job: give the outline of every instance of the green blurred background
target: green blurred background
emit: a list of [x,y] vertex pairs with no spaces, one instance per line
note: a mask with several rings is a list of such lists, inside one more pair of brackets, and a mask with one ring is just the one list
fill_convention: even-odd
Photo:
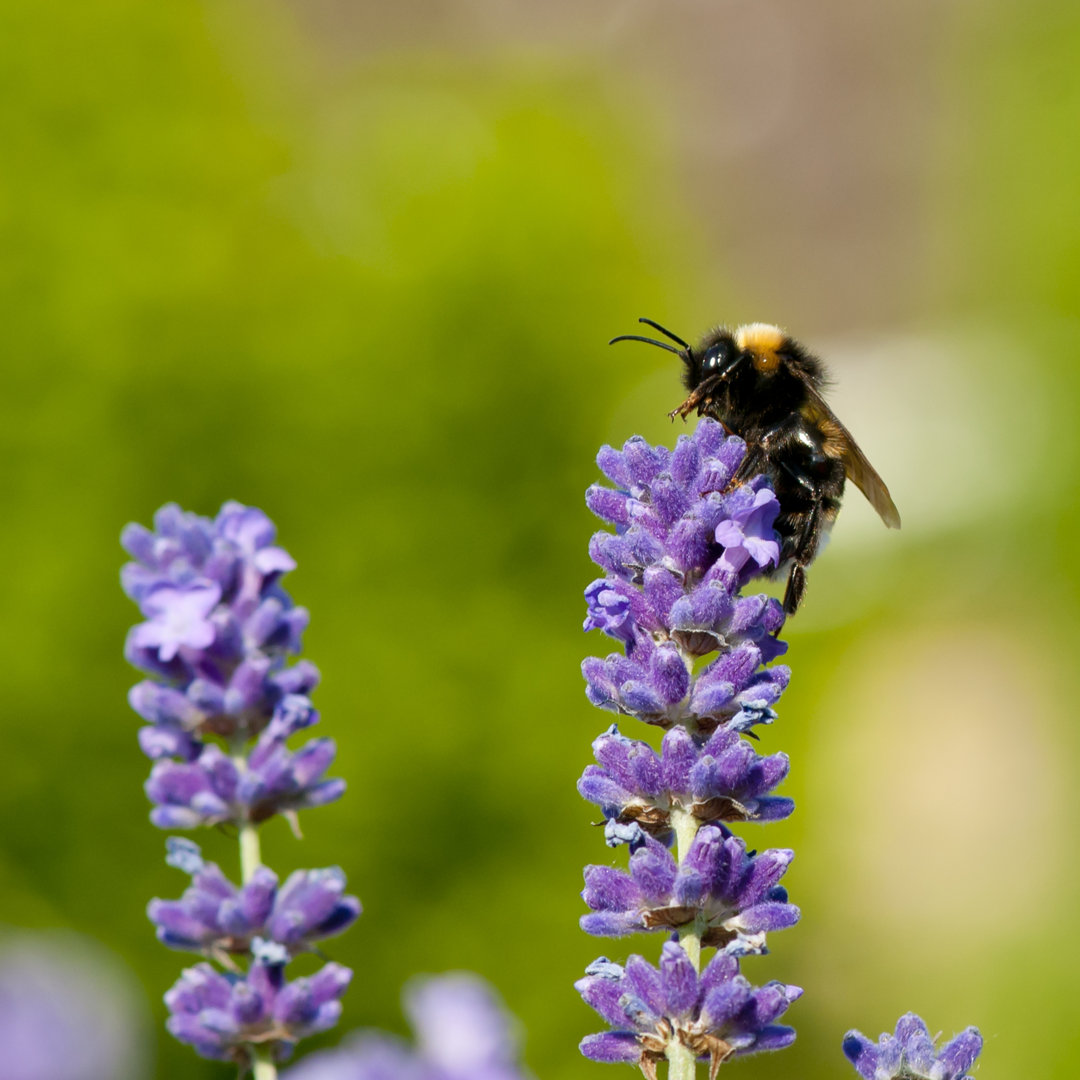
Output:
[[[397,991],[410,974],[471,967],[491,979],[527,1028],[526,1058],[541,1080],[586,1080],[612,1071],[579,1058],[576,1042],[599,1024],[570,986],[596,954],[657,953],[661,941],[592,942],[578,931],[582,864],[612,859],[573,787],[608,716],[586,705],[578,663],[607,642],[580,634],[591,520],[581,502],[601,442],[676,436],[664,416],[681,398],[673,359],[652,349],[603,344],[647,314],[692,337],[714,322],[778,321],[832,360],[835,407],[891,486],[906,526],[888,534],[854,491],[789,634],[793,684],[762,748],[790,752],[796,817],[747,838],[798,850],[788,883],[804,919],[747,973],[803,984],[792,1050],[730,1067],[744,1078],[846,1077],[839,1039],[851,1025],[875,1034],[911,1007],[947,1034],[975,1021],[988,1039],[981,1076],[1073,1077],[1078,1053],[1077,741],[1071,684],[1080,637],[1077,436],[1080,256],[1080,8],[1069,3],[633,0],[499,4],[496,0],[99,2],[0,6],[0,433],[6,609],[0,921],[10,927],[69,927],[100,940],[129,966],[149,1003],[156,1079],[231,1076],[164,1037],[160,997],[188,959],[157,946],[142,912],[149,897],[177,895],[186,879],[163,865],[163,835],[149,825],[121,642],[136,613],[117,586],[119,528],[170,500],[209,515],[228,497],[264,507],[300,565],[288,585],[313,616],[304,652],[324,673],[316,698],[350,790],[338,805],[307,815],[301,844],[277,821],[265,829],[266,860],[278,870],[341,863],[367,911],[330,953],[357,970],[342,1025],[403,1029]],[[214,832],[198,839],[227,869],[235,867],[234,843]]]

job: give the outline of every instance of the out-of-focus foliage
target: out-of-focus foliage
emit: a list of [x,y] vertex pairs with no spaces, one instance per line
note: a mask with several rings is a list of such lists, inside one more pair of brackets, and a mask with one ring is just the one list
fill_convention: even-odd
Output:
[[[579,659],[608,645],[579,635],[591,520],[581,503],[597,445],[636,432],[659,439],[680,391],[667,354],[602,342],[649,314],[690,335],[733,312],[720,282],[760,304],[728,250],[699,236],[675,160],[658,161],[667,113],[647,110],[641,66],[596,68],[587,53],[395,48],[346,62],[277,5],[104,2],[0,10],[0,444],[7,676],[0,819],[0,921],[21,926],[67,926],[97,936],[129,961],[157,1009],[181,962],[156,944],[142,908],[151,896],[177,896],[184,882],[164,866],[164,837],[149,824],[121,641],[136,613],[117,588],[119,527],[170,500],[207,514],[231,497],[266,509],[300,567],[288,587],[313,614],[305,649],[325,678],[315,696],[351,790],[312,820],[303,844],[272,824],[264,851],[275,870],[340,863],[366,914],[330,954],[357,970],[342,1025],[402,1028],[397,989],[412,973],[471,967],[492,980],[528,1030],[526,1059],[544,1080],[601,1076],[575,1049],[592,1020],[571,987],[596,948],[577,928],[581,865],[607,857],[575,786],[598,722],[583,698]],[[914,72],[940,88],[922,155],[924,262],[910,272],[911,310],[902,325],[824,324],[842,358],[836,406],[897,494],[906,530],[886,535],[853,491],[790,636],[794,684],[762,748],[790,752],[796,817],[767,842],[797,849],[789,882],[804,921],[748,972],[807,988],[790,1017],[801,1037],[785,1055],[733,1067],[752,1077],[845,1075],[839,1038],[851,1026],[876,1034],[910,1007],[951,1032],[976,1022],[987,1036],[986,1075],[1071,1077],[1077,1017],[1076,741],[1067,681],[1077,643],[1077,390],[1080,147],[1074,137],[1080,19],[1069,4],[952,6]],[[160,1035],[157,1078],[226,1076]],[[200,836],[208,857],[233,867],[235,838]],[[859,273],[885,272],[882,250]]]

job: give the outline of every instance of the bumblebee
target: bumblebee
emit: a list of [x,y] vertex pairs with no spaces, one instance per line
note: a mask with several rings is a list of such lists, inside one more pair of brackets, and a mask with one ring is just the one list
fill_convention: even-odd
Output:
[[761,323],[711,330],[695,348],[653,320],[641,319],[676,344],[636,335],[621,335],[611,341],[637,340],[674,352],[684,362],[683,383],[689,395],[669,416],[687,418],[691,412],[711,417],[747,442],[747,452],[729,487],[741,484],[761,473],[767,475],[781,507],[774,526],[781,539],[780,561],[773,574],[788,574],[782,607],[792,615],[801,604],[806,589],[806,572],[837,516],[846,478],[854,482],[889,528],[900,528],[900,516],[887,488],[852,437],[821,396],[827,380],[823,363],[778,327]]

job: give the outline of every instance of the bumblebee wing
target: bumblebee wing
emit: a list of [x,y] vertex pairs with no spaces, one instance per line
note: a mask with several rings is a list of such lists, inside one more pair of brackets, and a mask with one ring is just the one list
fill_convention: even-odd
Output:
[[846,476],[858,487],[888,527],[899,529],[901,524],[900,515],[885,484],[848,431],[840,422],[814,387],[804,380],[808,396],[807,401],[808,418],[817,423],[826,435],[826,452],[832,451],[832,456],[837,457],[843,462]]

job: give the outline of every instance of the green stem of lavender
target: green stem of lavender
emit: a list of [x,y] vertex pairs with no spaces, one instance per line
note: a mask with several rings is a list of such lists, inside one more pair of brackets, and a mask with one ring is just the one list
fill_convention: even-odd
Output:
[[246,885],[250,882],[255,872],[261,865],[261,855],[260,840],[257,827],[248,822],[240,827],[239,835],[241,874],[242,883]]
[[252,1047],[252,1072],[253,1080],[277,1080],[277,1070],[271,1056],[271,1050],[267,1046]]
[[[262,865],[260,840],[258,827],[250,823],[244,823],[239,829],[239,842],[242,885],[248,884],[258,868]],[[253,1080],[277,1080],[277,1069],[272,1057],[272,1052],[270,1046],[251,1046],[251,1063]],[[232,755],[238,770],[243,771],[246,767],[246,760],[243,754],[237,750]]]
[[[695,1080],[697,1070],[696,1057],[693,1051],[681,1043],[672,1043],[667,1047],[666,1054],[669,1063],[668,1080]],[[679,808],[672,808],[670,819],[676,837],[678,863],[683,863],[701,823],[691,814]],[[697,920],[679,930],[680,943],[694,967],[695,971],[700,973],[702,925]]]

